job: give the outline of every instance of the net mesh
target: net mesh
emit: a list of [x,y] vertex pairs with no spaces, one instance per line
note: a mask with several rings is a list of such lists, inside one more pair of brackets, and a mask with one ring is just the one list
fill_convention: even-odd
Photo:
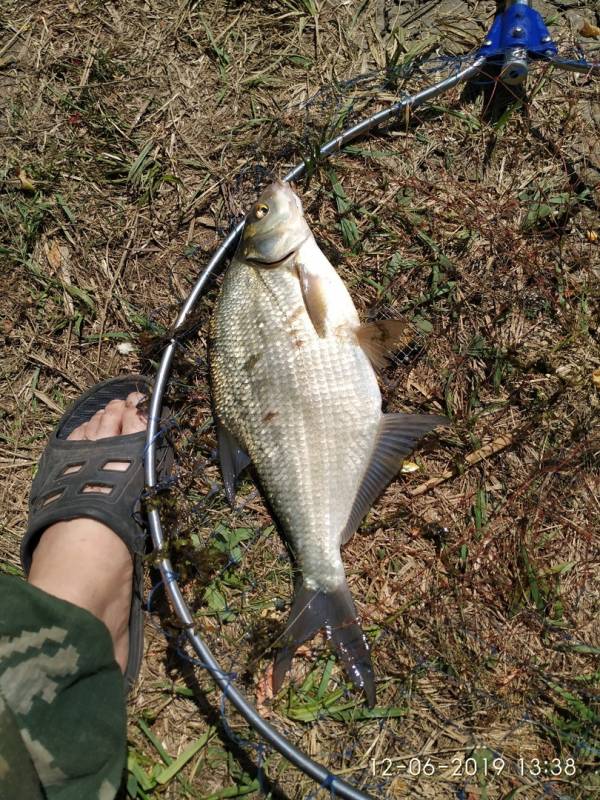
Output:
[[[461,68],[466,59],[425,59],[401,68],[370,73],[332,85],[287,108],[279,124],[259,141],[254,163],[235,174],[219,212],[221,231],[238,222],[260,189],[301,157],[310,162],[307,179],[298,188],[317,241],[348,285],[363,318],[410,318],[410,335],[380,376],[385,410],[444,411],[454,424],[410,459],[415,463],[386,491],[342,554],[378,675],[378,706],[369,712],[320,637],[300,648],[284,691],[274,699],[270,687],[273,646],[284,631],[294,582],[289,555],[251,477],[242,479],[234,509],[227,506],[222,489],[211,417],[206,340],[219,280],[200,301],[194,335],[181,338],[167,400],[180,408],[177,483],[170,493],[169,546],[180,584],[201,630],[231,680],[255,701],[259,710],[299,747],[375,796],[506,796],[517,787],[522,796],[591,796],[598,779],[597,654],[598,467],[592,345],[580,332],[593,324],[590,305],[572,298],[590,290],[598,252],[592,249],[596,163],[586,149],[598,128],[588,101],[597,90],[582,77],[554,73],[542,65],[531,75],[529,97],[505,96],[491,125],[484,114],[500,90],[492,75],[469,105],[458,90],[391,124],[328,163],[316,157],[317,147],[337,132],[440,72]],[[282,763],[221,699],[220,718],[233,742],[255,751],[263,792],[271,789]],[[176,621],[156,616],[177,656],[200,668],[186,646]],[[196,679],[211,697],[215,692],[200,669]],[[320,796],[308,783],[295,796]]]

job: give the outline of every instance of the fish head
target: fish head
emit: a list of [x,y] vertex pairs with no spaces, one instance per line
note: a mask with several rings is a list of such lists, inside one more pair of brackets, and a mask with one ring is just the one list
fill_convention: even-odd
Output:
[[310,230],[304,218],[302,205],[300,200],[287,183],[276,181],[268,186],[260,195],[247,217],[238,251],[238,257],[265,265],[276,265],[294,253],[311,234]]

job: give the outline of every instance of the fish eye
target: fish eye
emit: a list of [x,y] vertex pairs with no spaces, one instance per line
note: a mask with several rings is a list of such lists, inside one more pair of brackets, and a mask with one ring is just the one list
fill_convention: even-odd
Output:
[[268,214],[269,210],[269,205],[262,203],[256,205],[255,211],[255,215],[257,219],[261,219]]

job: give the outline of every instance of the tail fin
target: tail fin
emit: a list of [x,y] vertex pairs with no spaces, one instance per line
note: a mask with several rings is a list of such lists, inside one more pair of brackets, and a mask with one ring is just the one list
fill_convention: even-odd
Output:
[[375,690],[374,675],[368,646],[364,635],[357,621],[357,614],[346,582],[342,586],[330,592],[309,589],[303,585],[297,590],[284,636],[284,645],[276,654],[273,676],[273,691],[278,692],[289,669],[295,652],[299,645],[313,637],[318,630],[325,628],[327,637],[332,643],[349,677],[356,686],[364,689],[370,709],[375,705]]

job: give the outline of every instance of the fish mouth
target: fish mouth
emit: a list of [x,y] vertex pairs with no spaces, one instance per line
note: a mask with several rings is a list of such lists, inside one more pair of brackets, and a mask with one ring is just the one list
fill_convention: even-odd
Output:
[[310,234],[308,234],[300,243],[296,245],[285,255],[282,258],[271,261],[267,261],[263,259],[249,256],[245,256],[246,261],[252,264],[274,267],[281,265],[296,253],[299,249],[309,238]]
[[282,258],[272,261],[267,261],[263,259],[256,258],[250,257],[245,257],[247,261],[253,264],[271,266],[277,266],[282,264],[294,254],[297,249],[298,248],[294,248]]

